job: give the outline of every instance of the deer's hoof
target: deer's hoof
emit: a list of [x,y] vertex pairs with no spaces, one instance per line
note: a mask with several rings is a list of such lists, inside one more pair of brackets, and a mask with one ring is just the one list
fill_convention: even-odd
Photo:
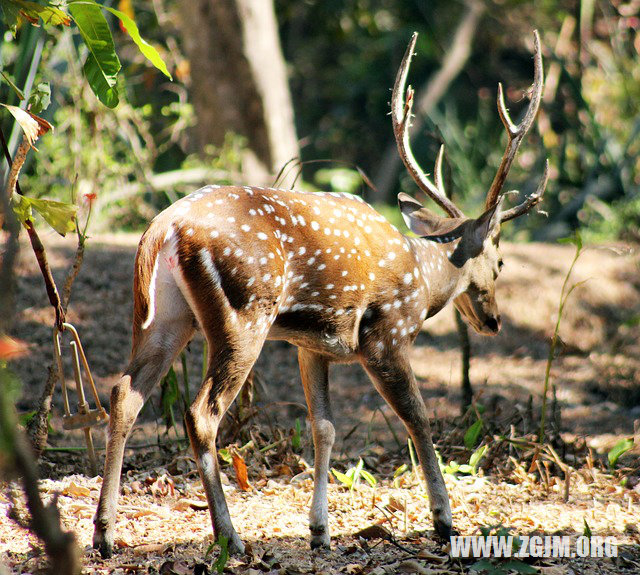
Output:
[[310,540],[310,546],[312,550],[317,549],[330,549],[330,537],[327,528],[323,525],[316,526],[310,526],[310,531],[311,535]]
[[245,546],[237,534],[234,533],[230,538],[229,536],[228,547],[229,553],[233,555],[245,555]]
[[96,528],[93,539],[93,548],[98,549],[102,558],[106,559],[112,557],[113,553],[113,537],[108,535],[107,533]]
[[455,534],[450,521],[445,521],[438,519],[434,519],[434,528],[437,536],[448,542],[451,535]]

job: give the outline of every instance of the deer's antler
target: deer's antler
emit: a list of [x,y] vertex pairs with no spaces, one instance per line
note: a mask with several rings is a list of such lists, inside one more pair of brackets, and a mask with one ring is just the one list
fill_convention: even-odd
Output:
[[450,217],[464,217],[462,211],[447,197],[442,180],[442,163],[444,146],[441,147],[436,160],[434,173],[435,183],[430,180],[420,167],[412,152],[410,145],[409,131],[413,101],[414,92],[411,86],[407,88],[405,97],[405,87],[409,69],[416,43],[418,34],[414,32],[397,74],[392,94],[391,111],[394,133],[400,156],[408,171],[420,189],[441,207]]
[[[485,206],[487,210],[495,204],[500,194],[509,171],[522,141],[533,124],[538,111],[542,96],[544,81],[543,68],[539,35],[537,29],[534,33],[534,81],[531,91],[530,102],[522,120],[518,125],[514,124],[505,105],[503,88],[500,82],[498,86],[497,108],[502,122],[507,132],[508,142],[500,164],[486,198]],[[549,174],[547,163],[544,174],[536,192],[526,197],[522,203],[507,211],[503,212],[501,220],[506,221],[519,216],[525,213],[542,200]]]

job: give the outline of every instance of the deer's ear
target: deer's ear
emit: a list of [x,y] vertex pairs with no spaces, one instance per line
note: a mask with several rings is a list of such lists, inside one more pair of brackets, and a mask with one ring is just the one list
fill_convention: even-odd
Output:
[[498,233],[500,228],[502,207],[504,196],[500,196],[496,204],[484,212],[480,217],[473,221],[470,231],[471,233],[471,241],[474,248],[478,251],[482,251],[484,243],[487,238],[492,237]]
[[408,228],[414,233],[419,236],[438,241],[440,239],[450,241],[460,236],[462,232],[461,224],[466,220],[459,218],[445,218],[438,215],[423,206],[417,201],[406,194],[400,193],[398,196],[398,204],[404,220]]

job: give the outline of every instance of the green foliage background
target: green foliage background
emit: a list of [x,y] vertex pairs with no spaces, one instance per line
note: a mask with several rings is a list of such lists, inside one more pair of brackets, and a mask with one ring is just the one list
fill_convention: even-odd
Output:
[[[469,214],[478,209],[502,155],[505,136],[494,105],[498,80],[508,86],[509,105],[515,117],[523,106],[521,91],[532,82],[532,60],[528,47],[534,27],[541,31],[546,74],[555,69],[556,92],[544,101],[536,128],[525,142],[507,185],[527,193],[536,186],[545,156],[550,158],[552,174],[544,207],[550,218],[528,217],[508,227],[508,233],[543,239],[565,236],[574,228],[585,228],[586,240],[640,240],[640,35],[640,23],[632,2],[596,0],[592,2],[499,0],[485,2],[485,11],[473,42],[472,57],[414,139],[414,149],[423,166],[429,170],[441,141],[447,145],[447,186]],[[69,28],[20,26],[15,39],[5,31],[0,48],[2,69],[21,89],[48,80],[52,85],[51,105],[43,115],[56,126],[56,133],[41,140],[37,157],[31,155],[24,182],[26,193],[69,201],[73,189],[79,205],[87,194],[97,194],[93,223],[99,228],[140,228],[157,211],[190,188],[188,184],[157,188],[154,176],[181,169],[211,168],[217,182],[234,181],[241,141],[231,136],[224,150],[190,148],[189,128],[196,122],[189,100],[189,66],[181,50],[180,4],[173,0],[133,3],[140,34],[159,50],[175,80],[171,81],[148,63],[114,17],[107,15],[123,69],[116,81],[121,102],[114,113],[100,105],[91,94],[81,72],[87,46]],[[392,139],[388,103],[396,69],[412,31],[418,30],[420,38],[409,81],[422,91],[439,67],[466,7],[463,2],[374,0],[274,0],[284,53],[287,61],[303,160],[329,159],[356,165],[372,177]],[[305,181],[327,187],[346,178],[327,175],[327,165],[308,164],[303,171]],[[4,81],[0,87],[1,102],[17,104],[12,89]],[[394,191],[416,192],[413,183],[401,173]],[[557,42],[562,29],[573,22],[573,30],[564,46]],[[41,50],[37,75],[30,74],[30,65]],[[12,118],[1,118],[5,134],[11,131]],[[108,7],[119,8],[120,2],[104,2]]]

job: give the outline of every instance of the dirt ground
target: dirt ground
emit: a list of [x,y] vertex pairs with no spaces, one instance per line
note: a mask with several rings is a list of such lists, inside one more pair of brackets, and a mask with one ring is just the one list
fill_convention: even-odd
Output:
[[[483,440],[490,446],[477,476],[445,475],[452,502],[455,527],[464,535],[478,534],[479,527],[502,524],[518,534],[582,536],[587,523],[593,535],[615,536],[619,544],[619,558],[526,560],[542,573],[640,573],[640,475],[637,450],[622,457],[617,472],[606,474],[606,453],[618,440],[638,434],[640,415],[640,258],[633,246],[589,247],[580,257],[570,283],[585,281],[569,298],[560,331],[561,339],[550,375],[558,397],[554,408],[555,442],[571,472],[568,492],[561,472],[519,465],[519,451],[505,449],[501,432],[527,435],[538,421],[546,361],[562,285],[574,253],[573,245],[504,244],[505,268],[499,280],[497,296],[503,319],[503,331],[495,339],[472,335],[471,377],[477,400],[494,426]],[[306,409],[299,379],[295,349],[280,342],[268,342],[256,367],[255,414],[241,431],[229,420],[224,437],[242,444],[254,440],[242,453],[249,466],[250,492],[242,490],[231,467],[226,467],[227,497],[237,531],[252,551],[247,557],[230,559],[226,568],[235,573],[467,573],[473,562],[451,559],[433,536],[426,494],[412,471],[393,481],[394,472],[408,460],[405,431],[357,365],[333,366],[330,374],[337,435],[333,464],[343,472],[361,459],[379,481],[374,490],[363,482],[351,492],[337,482],[330,485],[330,523],[333,539],[331,552],[310,552],[307,541],[307,516],[312,484],[305,466],[312,458],[305,426]],[[42,464],[44,493],[60,492],[61,517],[85,549],[86,572],[194,573],[202,562],[210,566],[218,550],[204,558],[213,538],[202,488],[179,424],[168,432],[162,423],[159,393],[144,408],[126,454],[117,529],[117,554],[106,562],[90,550],[92,520],[101,478],[88,476],[84,453],[68,449],[82,445],[82,436],[61,431],[61,395],[57,390],[49,445]],[[133,257],[139,234],[97,236],[90,240],[84,266],[74,288],[69,320],[78,329],[104,404],[129,354]],[[469,453],[462,444],[462,435],[472,420],[460,418],[460,355],[452,309],[446,309],[424,325],[412,352],[412,362],[426,402],[434,417],[435,439],[444,459],[466,463]],[[52,311],[47,307],[43,284],[29,248],[21,250],[14,335],[32,344],[30,356],[12,365],[24,385],[18,411],[34,409],[51,357]],[[0,563],[17,573],[33,573],[42,568],[43,554],[36,540],[7,517],[12,498],[4,490],[0,494]],[[73,239],[44,238],[56,279],[61,284],[74,250]],[[187,350],[189,393],[196,394],[203,345],[197,337]],[[362,529],[380,523],[393,535],[387,540],[354,536]],[[298,454],[290,446],[296,419],[302,424],[302,447]],[[103,432],[97,431],[96,445],[104,445]],[[72,387],[71,370],[67,366],[67,384]],[[182,386],[182,369],[176,368]]]

